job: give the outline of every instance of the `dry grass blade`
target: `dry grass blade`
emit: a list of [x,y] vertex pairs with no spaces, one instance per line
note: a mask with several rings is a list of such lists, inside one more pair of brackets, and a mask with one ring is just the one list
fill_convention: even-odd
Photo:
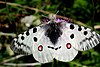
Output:
[[94,29],[100,29],[100,25],[96,25],[95,24]]
[[41,65],[41,64],[37,62],[35,63],[27,63],[21,64],[9,63],[4,63],[4,65],[15,66],[32,66]]
[[11,36],[16,37],[16,34],[10,33],[6,33],[0,32],[0,36],[1,35]]
[[5,63],[10,61],[13,60],[17,59],[24,56],[25,55],[17,55],[17,56],[7,59],[0,63],[1,64],[5,64]]
[[[27,9],[33,10],[37,12],[40,12],[46,14],[54,14],[52,13],[47,11],[41,10],[40,10],[36,8],[25,6],[19,4],[13,3],[8,2],[0,1],[0,3],[9,5],[21,7]],[[59,18],[63,18],[61,19],[69,20],[78,24],[83,24],[81,25],[86,26],[84,23],[74,20],[70,18],[65,17],[60,15],[55,15]]]

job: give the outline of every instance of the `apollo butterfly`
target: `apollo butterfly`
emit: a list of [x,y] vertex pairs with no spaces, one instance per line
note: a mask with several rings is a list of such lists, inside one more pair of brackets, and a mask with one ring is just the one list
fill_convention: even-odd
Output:
[[91,29],[81,26],[75,24],[70,22],[68,19],[68,21],[58,18],[51,19],[49,18],[42,18],[41,21],[44,22],[40,25],[30,29],[26,31],[23,34],[19,34],[13,41],[11,46],[10,46],[11,48],[14,52],[22,54],[27,55],[33,54],[33,56],[37,61],[41,63],[45,63],[52,62],[54,58],[57,60],[64,62],[68,62],[73,60],[76,56],[78,53],[78,51],[82,51],[87,50],[92,48],[98,44],[100,43],[100,35],[94,31],[91,30]]

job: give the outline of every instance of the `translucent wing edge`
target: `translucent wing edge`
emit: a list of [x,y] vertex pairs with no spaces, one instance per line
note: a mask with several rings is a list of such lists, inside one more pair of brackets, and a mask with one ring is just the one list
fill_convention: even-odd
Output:
[[[30,47],[22,43],[22,44],[19,43],[16,38],[12,41],[12,42],[10,46],[11,50],[16,53],[26,55],[30,55],[31,54]],[[25,50],[25,48],[26,48],[26,49]],[[24,50],[23,51],[23,49],[24,49]]]
[[93,31],[91,31],[92,35],[88,38],[86,38],[79,43],[79,50],[82,51],[90,49],[94,47],[100,43],[100,35],[97,33]]

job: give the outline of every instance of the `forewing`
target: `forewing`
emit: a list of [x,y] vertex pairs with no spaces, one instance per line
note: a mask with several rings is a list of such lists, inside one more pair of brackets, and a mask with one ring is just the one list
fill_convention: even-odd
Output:
[[100,43],[100,35],[94,31],[91,30],[91,29],[81,26],[71,23],[66,23],[63,29],[64,29],[65,32],[64,32],[68,38],[69,38],[72,43],[74,43],[73,46],[74,48],[81,51],[90,49],[94,47],[95,46]]
[[[33,43],[32,39],[36,34],[37,36],[36,32],[40,29],[40,27],[36,27],[31,29],[30,29],[26,31],[21,34],[20,34],[13,40],[11,45],[10,48],[16,53],[27,55],[32,54],[31,52],[31,48],[34,42]],[[34,34],[34,36],[31,35]]]
[[11,47],[12,50],[17,53],[26,55],[33,54],[33,57],[38,61],[41,63],[45,63],[49,62],[53,60],[52,51],[48,50],[47,45],[51,45],[51,44],[47,38],[45,36],[45,30],[44,25],[42,26],[35,27],[27,31],[26,31],[22,34],[18,35],[18,37],[13,40]]

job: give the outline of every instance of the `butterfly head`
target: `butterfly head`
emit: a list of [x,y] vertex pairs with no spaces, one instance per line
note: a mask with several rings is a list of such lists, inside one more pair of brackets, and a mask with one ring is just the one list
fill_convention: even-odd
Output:
[[63,25],[61,24],[65,23],[63,24],[68,23],[73,22],[71,20],[67,18],[68,19],[60,18],[62,17],[57,17],[57,15],[55,14],[51,14],[49,17],[43,16],[40,18],[42,24],[58,24]]

